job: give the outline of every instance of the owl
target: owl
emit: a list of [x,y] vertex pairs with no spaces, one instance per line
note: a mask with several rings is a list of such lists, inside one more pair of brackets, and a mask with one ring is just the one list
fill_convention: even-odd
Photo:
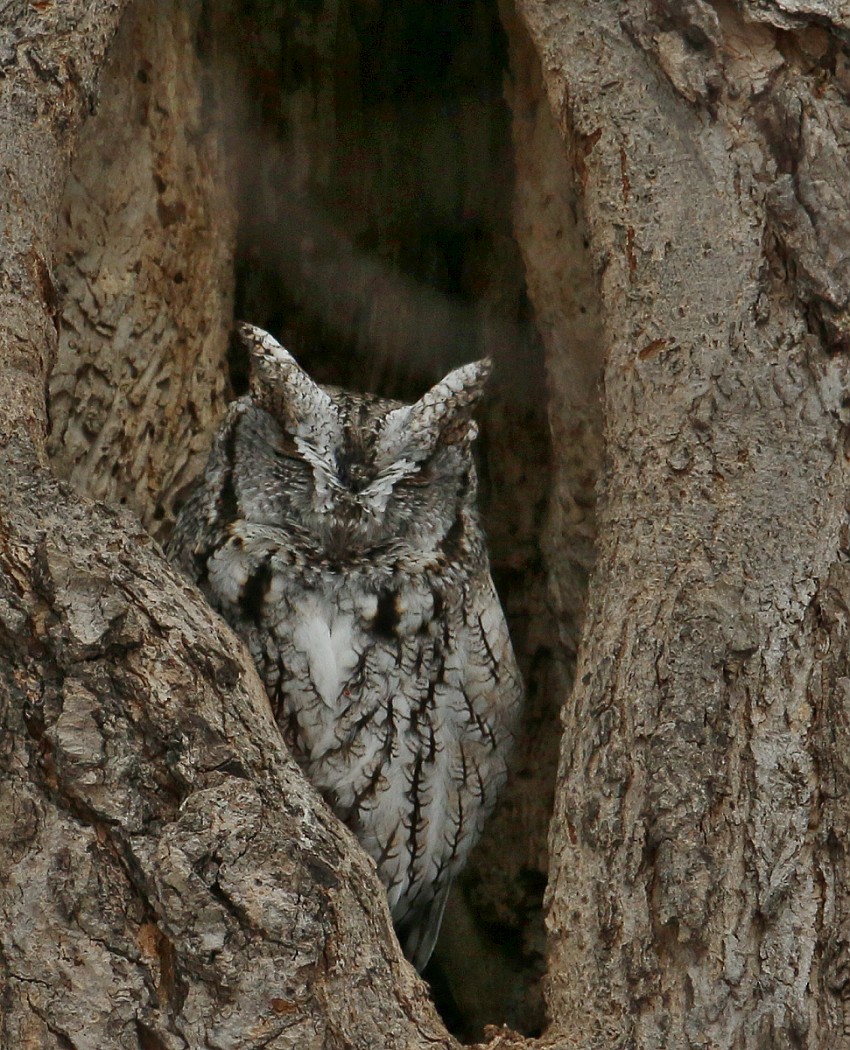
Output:
[[199,584],[211,603],[246,641],[263,679],[282,734],[308,778],[375,861],[404,953],[421,971],[432,952],[450,886],[480,834],[506,776],[506,762],[521,696],[521,683],[502,610],[491,579],[484,540],[476,511],[476,476],[471,449],[477,430],[471,414],[481,396],[490,366],[485,360],[456,368],[412,405],[318,386],[268,333],[244,324],[238,332],[251,353],[250,393],[232,403],[216,436],[204,475],[180,513],[169,546],[169,557]]

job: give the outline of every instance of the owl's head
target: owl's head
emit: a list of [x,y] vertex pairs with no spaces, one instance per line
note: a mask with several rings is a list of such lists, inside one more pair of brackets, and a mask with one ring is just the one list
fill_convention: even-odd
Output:
[[456,368],[410,406],[370,395],[353,394],[317,385],[274,338],[255,326],[240,325],[239,333],[251,354],[251,401],[268,417],[267,466],[272,469],[279,498],[257,502],[268,523],[292,527],[309,536],[319,550],[340,562],[384,544],[404,547],[424,555],[446,547],[447,540],[457,540],[474,511],[476,481],[471,447],[478,431],[471,414],[483,392],[490,368],[487,359]]

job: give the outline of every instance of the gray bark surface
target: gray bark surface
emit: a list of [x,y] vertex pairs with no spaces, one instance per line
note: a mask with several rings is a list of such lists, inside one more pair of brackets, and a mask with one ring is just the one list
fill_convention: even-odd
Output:
[[96,80],[106,47],[124,4],[116,1],[96,7],[71,1],[60,11],[52,5],[24,12],[24,4],[5,14],[0,43],[4,72],[0,104],[3,168],[2,214],[3,236],[0,246],[0,380],[5,385],[0,414],[0,434],[11,435],[17,428],[39,446],[46,430],[46,404],[41,387],[51,365],[56,343],[55,314],[59,303],[51,271],[57,204],[65,182],[69,152],[85,109],[96,97]]
[[155,536],[173,517],[174,498],[187,490],[206,458],[210,431],[224,411],[226,345],[233,318],[232,268],[235,234],[231,171],[225,156],[211,71],[215,56],[198,54],[204,38],[197,5],[168,1],[132,4],[121,24],[100,81],[97,107],[80,129],[60,208],[55,248],[55,279],[61,299],[58,355],[50,375],[50,454],[55,472],[95,498],[130,507]]
[[560,781],[551,835],[549,1004],[557,1029],[568,1045],[608,1047],[835,1047],[847,1045],[845,971],[847,954],[846,763],[841,735],[846,721],[846,561],[848,265],[847,81],[840,5],[593,4],[523,3],[552,103],[577,164],[608,349],[604,382],[608,461],[599,521],[599,547],[574,692],[565,712]]
[[[264,693],[243,647],[188,584],[168,569],[155,542],[125,513],[99,509],[49,479],[29,477],[6,488],[1,498],[4,653],[0,691],[4,734],[0,819],[5,830],[0,861],[0,944],[5,990],[0,1046],[104,1048],[451,1046],[427,1002],[424,987],[399,953],[374,868],[305,782],[283,747]],[[7,479],[19,463],[6,453],[1,466]]]

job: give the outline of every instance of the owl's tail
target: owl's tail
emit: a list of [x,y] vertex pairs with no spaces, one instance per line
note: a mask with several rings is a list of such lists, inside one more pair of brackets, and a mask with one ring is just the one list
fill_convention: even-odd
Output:
[[400,922],[396,924],[396,930],[399,941],[406,957],[421,974],[427,964],[433,951],[441,925],[452,880],[448,879],[439,889],[436,895],[423,907],[410,910]]

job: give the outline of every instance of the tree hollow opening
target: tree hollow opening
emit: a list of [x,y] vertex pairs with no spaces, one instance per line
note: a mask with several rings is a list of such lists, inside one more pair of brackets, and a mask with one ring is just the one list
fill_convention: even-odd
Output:
[[[544,550],[552,481],[544,351],[514,225],[516,184],[510,92],[511,44],[494,1],[428,5],[406,2],[243,5],[243,46],[228,55],[245,110],[236,122],[239,191],[236,314],[269,329],[322,382],[412,400],[454,366],[487,355],[495,362],[495,378],[482,420],[480,451],[482,509],[497,587],[506,610],[529,694],[509,787],[452,895],[428,978],[444,1018],[459,1038],[478,1038],[486,1022],[537,1035],[545,1023],[541,983],[544,959],[543,897],[547,868],[547,835],[558,754],[558,710],[568,682],[570,657],[551,615]],[[245,383],[245,364],[236,347],[230,362],[234,389]]]
[[[426,973],[445,1023],[462,1040],[481,1038],[485,1024],[503,1024],[530,1036],[543,1031],[544,897],[548,866],[547,842],[560,744],[559,711],[569,691],[595,532],[594,495],[601,439],[597,383],[599,338],[595,297],[572,173],[545,95],[534,51],[509,3],[422,4],[412,0],[215,0],[189,14],[179,5],[136,0],[120,32],[100,111],[84,130],[60,228],[59,283],[64,293],[59,357],[51,385],[55,469],[94,495],[133,506],[154,534],[166,535],[182,495],[201,467],[227,394],[245,390],[247,362],[231,339],[226,377],[220,365],[231,322],[247,320],[274,333],[317,381],[411,401],[453,367],[486,355],[494,359],[494,378],[480,421],[481,506],[493,570],[526,684],[526,702],[509,784],[449,902],[434,960]],[[120,184],[129,149],[133,157],[131,181]],[[134,232],[140,225],[158,247],[147,248]]]

